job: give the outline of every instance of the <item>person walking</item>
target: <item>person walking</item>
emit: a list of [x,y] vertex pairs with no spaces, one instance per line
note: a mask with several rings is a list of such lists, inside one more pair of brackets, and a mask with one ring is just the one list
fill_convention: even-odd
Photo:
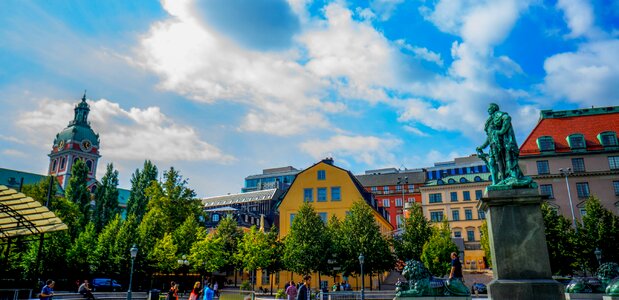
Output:
[[213,300],[215,294],[213,290],[213,289],[210,288],[210,285],[206,284],[205,285],[203,293],[203,300]]
[[198,281],[196,281],[190,294],[189,299],[190,300],[198,300],[201,293],[200,282]]
[[213,291],[214,291],[216,297],[219,297],[219,286],[217,281],[215,280],[213,287]]
[[91,291],[88,280],[84,280],[84,282],[80,285],[78,289],[78,293],[88,300],[94,300],[95,298]]
[[178,285],[175,281],[171,281],[170,286],[170,290],[168,291],[167,300],[178,300]]
[[452,258],[451,265],[451,269],[449,277],[450,280],[455,279],[457,279],[464,283],[461,263],[460,261],[457,253],[452,251],[451,256],[451,260]]
[[43,287],[40,294],[40,300],[51,300],[54,295],[54,291],[53,289],[55,285],[55,283],[53,280],[49,279],[46,281],[46,285],[44,286]]
[[287,296],[287,300],[296,300],[297,295],[298,291],[294,282],[295,281],[290,281],[287,288],[286,288],[285,292]]
[[310,300],[311,293],[310,286],[311,276],[307,275],[303,277],[303,283],[300,287],[298,291],[297,298],[297,300]]

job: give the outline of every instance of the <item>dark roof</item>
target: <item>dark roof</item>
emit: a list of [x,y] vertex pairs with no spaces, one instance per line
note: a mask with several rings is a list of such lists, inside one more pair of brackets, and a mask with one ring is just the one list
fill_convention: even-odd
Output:
[[270,201],[276,199],[278,199],[282,192],[280,189],[268,189],[266,190],[262,190],[251,192],[218,196],[203,198],[202,201],[204,207],[208,207],[227,206],[235,204],[246,203],[260,201]]
[[[10,169],[0,168],[0,185],[4,185],[10,188],[18,189],[22,178],[24,179],[23,185],[28,185],[37,184],[46,178],[46,176],[38,174],[21,171],[15,170]],[[63,190],[59,183],[56,180],[57,186],[57,190],[58,194],[64,194]]]
[[373,174],[355,175],[356,179],[365,187],[380,186],[397,185],[398,181],[398,178],[408,177],[408,184],[423,184],[426,180],[426,175],[424,171],[407,172],[405,171],[399,173],[377,174]]

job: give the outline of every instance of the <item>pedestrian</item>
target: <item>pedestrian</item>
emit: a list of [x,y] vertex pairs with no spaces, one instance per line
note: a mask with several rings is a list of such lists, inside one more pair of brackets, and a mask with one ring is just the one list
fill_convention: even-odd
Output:
[[461,262],[460,261],[457,253],[452,251],[451,256],[451,260],[452,258],[451,265],[451,269],[449,277],[450,280],[455,279],[457,279],[463,282],[464,282],[463,278]]
[[178,300],[178,285],[175,281],[171,281],[170,286],[170,290],[168,291],[167,300]]
[[214,292],[216,297],[219,297],[219,286],[217,281],[215,280],[213,287]]
[[307,275],[303,277],[303,283],[299,289],[298,292],[297,296],[297,300],[310,300],[311,293],[310,286],[311,276]]
[[288,286],[285,291],[285,292],[287,296],[287,300],[296,300],[297,295],[298,291],[294,282],[295,281],[290,281],[288,284]]
[[84,282],[79,286],[78,291],[83,297],[89,300],[94,300],[95,298],[91,291],[88,280],[84,280]]
[[190,300],[198,300],[201,293],[200,282],[198,281],[196,281],[190,294],[189,299]]
[[210,288],[210,285],[206,284],[205,285],[203,293],[203,300],[213,300],[215,292]]
[[55,285],[55,283],[53,280],[49,279],[46,281],[46,285],[44,286],[43,287],[39,296],[40,299],[43,300],[51,300],[54,295],[54,291],[53,289]]

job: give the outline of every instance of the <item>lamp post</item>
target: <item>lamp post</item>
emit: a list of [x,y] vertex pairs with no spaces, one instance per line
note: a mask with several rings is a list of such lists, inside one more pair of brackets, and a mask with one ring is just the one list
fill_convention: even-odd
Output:
[[[187,259],[186,260],[187,256],[186,255],[182,255],[181,259],[177,260],[177,262],[180,266],[180,267],[184,269],[185,273],[184,280],[186,284],[186,282],[187,272],[185,268],[185,267],[189,265],[189,263]],[[184,289],[184,286],[183,287]]]
[[361,300],[363,300],[365,299],[364,294],[364,275],[363,271],[364,257],[362,253],[358,257],[360,265],[361,281]]
[[602,251],[598,248],[596,246],[596,251],[595,249],[594,253],[598,262],[598,267],[602,266],[601,265],[601,263]]
[[138,251],[138,249],[135,244],[134,244],[130,250],[131,260],[131,266],[130,277],[129,286],[127,294],[127,300],[131,300],[132,298],[132,279],[134,267],[134,261],[137,255]]
[[404,185],[408,185],[408,178],[406,175],[403,179],[399,177],[398,176],[398,180],[397,184],[400,185],[401,185],[402,196],[402,200],[403,204],[405,202],[404,197]]
[[576,225],[575,215],[573,205],[570,188],[568,180],[568,176],[573,175],[573,172],[571,168],[567,168],[567,169],[560,168],[559,170],[560,172],[565,178],[568,196],[571,212],[572,220],[572,224],[577,234],[578,229]]

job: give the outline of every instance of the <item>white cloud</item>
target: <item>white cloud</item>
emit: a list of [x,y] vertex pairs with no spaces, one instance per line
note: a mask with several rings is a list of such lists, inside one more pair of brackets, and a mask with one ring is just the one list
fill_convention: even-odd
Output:
[[407,44],[405,40],[401,39],[394,41],[398,46],[409,51],[416,57],[427,61],[432,62],[440,66],[444,64],[440,54],[429,50],[423,47],[418,47]]
[[[225,163],[235,159],[201,139],[194,128],[179,124],[162,113],[158,107],[149,107],[145,109],[133,108],[126,110],[116,103],[103,99],[91,102],[91,112],[89,116],[93,129],[100,134],[101,146],[100,153],[109,160],[139,160],[150,159],[156,161],[196,161],[207,160]],[[73,103],[66,101],[55,101],[48,99],[42,99],[36,109],[21,113],[16,124],[20,128],[26,131],[32,138],[29,142],[34,145],[38,145],[51,149],[52,137],[63,129],[73,117],[72,111]]]
[[315,139],[304,142],[300,145],[301,150],[317,160],[329,156],[333,156],[337,159],[339,157],[347,157],[359,163],[364,163],[371,166],[382,165],[394,165],[395,158],[390,152],[396,147],[402,144],[402,141],[396,138],[382,138],[374,136],[360,136],[336,135],[326,140]]
[[25,152],[14,149],[6,149],[1,152],[3,155],[15,157],[22,158],[27,158],[28,156]]
[[588,1],[580,0],[559,0],[556,6],[564,12],[564,18],[571,31],[566,37],[571,38],[585,37],[592,38],[600,37],[605,34],[595,26],[595,20],[593,8]]
[[558,54],[550,57],[545,61],[544,66],[546,73],[542,89],[546,94],[556,99],[565,98],[584,107],[592,105],[600,106],[615,105],[619,102],[619,67],[617,56],[619,52],[619,40],[610,40],[596,41],[582,44],[577,51]]
[[388,20],[396,10],[398,5],[404,2],[404,0],[371,0],[370,5],[371,9],[379,16],[382,21]]
[[408,125],[404,125],[403,128],[406,131],[414,134],[420,136],[427,136],[429,135],[418,128],[413,126]]

